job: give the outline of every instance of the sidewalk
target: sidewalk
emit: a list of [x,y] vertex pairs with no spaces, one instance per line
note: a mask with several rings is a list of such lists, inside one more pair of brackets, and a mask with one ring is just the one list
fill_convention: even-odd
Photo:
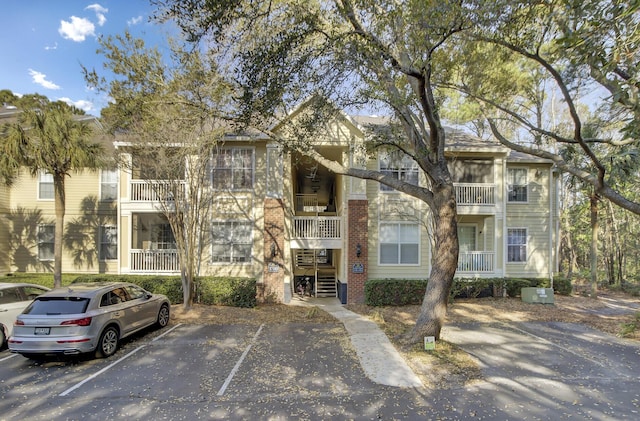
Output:
[[337,298],[315,298],[307,297],[301,298],[296,296],[291,299],[290,305],[313,306],[320,308],[335,317],[343,323],[350,337],[364,371],[368,378],[377,383],[390,386],[406,388],[424,386],[376,323],[358,314],[345,309]]

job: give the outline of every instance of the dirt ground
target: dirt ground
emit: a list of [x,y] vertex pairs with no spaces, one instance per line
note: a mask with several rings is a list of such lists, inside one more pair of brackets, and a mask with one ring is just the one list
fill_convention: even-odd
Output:
[[[640,320],[633,311],[623,314],[606,304],[612,300],[640,308],[640,298],[614,292],[606,292],[598,300],[581,296],[554,296],[555,304],[526,304],[519,298],[491,298],[459,299],[449,305],[446,323],[457,323],[473,321],[487,323],[493,322],[550,321],[581,323],[610,334],[640,341]],[[368,317],[379,324],[425,385],[436,388],[457,388],[481,378],[481,372],[472,358],[454,346],[443,341],[436,342],[436,351],[424,351],[421,345],[409,345],[403,342],[402,337],[414,325],[420,306],[386,307],[381,308],[362,305],[347,305],[348,309]],[[177,323],[240,324],[260,325],[292,322],[339,323],[336,319],[316,307],[307,307],[277,304],[269,304],[250,309],[229,307],[196,305],[186,312],[180,305],[172,308],[172,320]]]

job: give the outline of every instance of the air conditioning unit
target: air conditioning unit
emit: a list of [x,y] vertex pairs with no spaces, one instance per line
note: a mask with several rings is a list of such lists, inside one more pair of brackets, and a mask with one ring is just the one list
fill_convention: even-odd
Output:
[[531,303],[554,304],[554,292],[552,288],[547,288],[527,287],[521,289],[521,293],[522,301],[527,303]]

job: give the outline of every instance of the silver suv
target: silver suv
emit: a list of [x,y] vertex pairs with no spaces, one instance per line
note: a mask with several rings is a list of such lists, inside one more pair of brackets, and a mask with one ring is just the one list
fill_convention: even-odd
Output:
[[134,284],[117,282],[119,283],[108,283],[73,284],[69,286],[52,290],[36,298],[17,318],[14,325],[13,335],[9,338],[8,345],[11,352],[20,354],[28,358],[38,359],[48,355],[71,355],[87,353],[95,353],[96,357],[109,357],[115,353],[121,339],[152,325],[163,327],[168,324],[170,317],[170,303],[166,296],[159,294],[153,294]]

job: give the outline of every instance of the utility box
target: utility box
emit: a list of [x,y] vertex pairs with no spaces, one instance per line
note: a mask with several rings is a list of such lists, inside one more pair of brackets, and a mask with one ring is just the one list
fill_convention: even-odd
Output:
[[521,293],[522,301],[527,303],[531,303],[554,304],[554,292],[552,288],[545,288],[527,287],[521,289]]

